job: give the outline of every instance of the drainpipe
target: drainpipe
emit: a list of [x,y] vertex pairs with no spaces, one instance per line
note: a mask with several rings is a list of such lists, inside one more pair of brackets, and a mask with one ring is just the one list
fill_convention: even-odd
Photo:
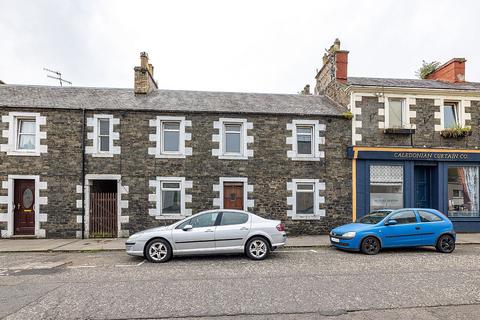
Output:
[[85,136],[86,116],[85,109],[82,109],[82,162],[81,166],[82,184],[82,239],[86,238],[85,237]]

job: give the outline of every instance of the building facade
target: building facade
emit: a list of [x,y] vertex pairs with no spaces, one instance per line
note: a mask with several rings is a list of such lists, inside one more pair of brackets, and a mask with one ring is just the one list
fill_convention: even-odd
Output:
[[159,90],[153,80],[153,68],[148,62],[146,54],[141,54],[141,66],[135,68],[135,89],[113,89],[6,85],[0,86],[1,137],[0,142],[0,227],[2,237],[32,236],[37,237],[123,237],[146,228],[168,224],[201,211],[215,208],[248,210],[261,216],[284,221],[290,234],[315,234],[328,232],[329,228],[351,220],[351,162],[345,155],[350,142],[351,122],[342,115],[347,109],[325,96],[206,92]]
[[324,58],[324,65],[316,75],[315,93],[328,95],[349,108],[352,116],[351,145],[347,153],[352,162],[352,219],[360,217],[375,209],[412,207],[423,208],[435,208],[447,214],[453,222],[457,231],[480,231],[479,181],[480,155],[480,134],[478,127],[480,116],[480,83],[465,82],[465,59],[455,58],[441,66],[425,79],[385,79],[348,76],[348,51],[340,50],[340,43],[337,39]]

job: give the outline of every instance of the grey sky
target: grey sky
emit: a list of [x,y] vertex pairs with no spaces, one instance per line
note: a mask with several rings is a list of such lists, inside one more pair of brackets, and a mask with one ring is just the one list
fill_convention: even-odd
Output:
[[466,77],[468,81],[480,81],[480,1],[404,1],[257,1],[207,1],[94,1],[0,0],[0,36],[1,42],[0,79],[9,83],[58,85],[55,81],[47,78],[42,68],[47,67],[62,71],[65,78],[72,81],[76,86],[133,87],[133,67],[139,64],[139,51],[147,51],[155,68],[155,77],[161,88],[199,90],[296,93],[307,83],[313,84],[315,69],[320,67],[323,53],[337,36],[342,40],[342,48],[349,50],[349,76],[412,78],[423,59],[444,62],[453,57],[467,58]]

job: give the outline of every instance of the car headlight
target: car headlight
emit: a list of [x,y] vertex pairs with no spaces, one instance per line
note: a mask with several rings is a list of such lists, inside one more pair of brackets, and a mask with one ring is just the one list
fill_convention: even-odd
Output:
[[356,232],[347,232],[343,234],[342,237],[344,238],[351,239],[355,237],[356,236]]

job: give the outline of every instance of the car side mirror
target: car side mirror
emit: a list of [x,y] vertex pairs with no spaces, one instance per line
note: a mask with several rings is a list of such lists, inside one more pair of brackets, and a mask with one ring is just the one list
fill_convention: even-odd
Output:
[[388,220],[385,224],[385,225],[389,226],[390,225],[396,225],[398,223],[397,220],[393,219]]
[[188,231],[194,228],[193,227],[192,225],[185,225],[182,230],[184,231]]

